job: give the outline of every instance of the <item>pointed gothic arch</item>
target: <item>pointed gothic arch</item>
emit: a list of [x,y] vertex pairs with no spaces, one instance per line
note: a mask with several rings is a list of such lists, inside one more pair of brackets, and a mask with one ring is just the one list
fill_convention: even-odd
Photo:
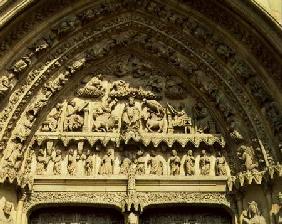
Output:
[[[208,196],[210,200],[226,200],[227,194],[233,194],[233,199],[229,206],[234,208],[234,223],[239,222],[248,201],[252,201],[253,189],[265,196],[263,214],[269,223],[275,223],[279,209],[279,186],[281,182],[281,142],[282,136],[281,109],[282,105],[281,88],[281,29],[275,24],[254,5],[240,1],[178,1],[174,0],[160,1],[78,1],[74,0],[26,2],[17,9],[13,3],[4,3],[3,12],[10,12],[12,16],[7,16],[2,20],[0,38],[0,67],[2,75],[0,81],[0,115],[1,181],[30,196],[14,204],[21,207],[26,203],[37,203],[32,190],[47,192],[43,185],[54,185],[63,190],[62,180],[74,187],[79,187],[81,178],[87,184],[117,188],[127,195],[117,203],[128,211],[142,212],[143,204],[154,202],[142,195],[149,185],[158,185],[152,176],[156,175],[162,189],[168,184],[172,185],[169,189],[179,203],[188,198],[177,195],[177,186],[185,185],[183,192],[197,194],[191,186],[197,182],[202,196],[210,184],[215,185],[210,190],[215,193],[220,191],[220,196]],[[147,168],[136,174],[122,172],[121,165],[125,158],[132,160],[132,164],[138,168],[138,161]],[[91,172],[87,174],[84,166],[89,156],[84,150],[91,152]],[[184,166],[190,157],[194,172]],[[60,163],[62,173],[55,170],[56,158]],[[154,158],[159,164],[153,174],[152,162]],[[18,208],[18,218],[29,209]],[[208,171],[201,165],[201,161],[208,161]],[[166,195],[163,203],[169,202],[172,196]],[[72,163],[81,167],[72,169]],[[265,186],[272,185],[272,192]],[[46,194],[40,203],[48,198]],[[151,198],[157,197],[152,191]],[[109,166],[112,171],[102,166]]]

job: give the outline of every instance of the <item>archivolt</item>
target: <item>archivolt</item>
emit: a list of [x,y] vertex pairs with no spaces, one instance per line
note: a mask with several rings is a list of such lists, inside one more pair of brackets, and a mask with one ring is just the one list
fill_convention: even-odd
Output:
[[[52,95],[57,91],[52,91],[47,94],[42,86],[50,85],[53,79],[60,83],[60,73],[77,80],[92,66],[106,60],[109,64],[108,56],[123,50],[147,57],[151,54],[157,68],[159,63],[166,65],[169,70],[176,73],[192,86],[195,94],[203,99],[214,113],[226,134],[227,138],[236,131],[246,139],[254,138],[259,140],[263,158],[267,164],[271,159],[279,160],[279,154],[277,150],[279,138],[278,134],[281,129],[280,117],[281,105],[281,94],[278,89],[281,84],[278,80],[282,65],[278,61],[280,56],[278,51],[272,56],[270,52],[273,48],[265,47],[263,37],[256,32],[250,30],[250,25],[245,21],[234,21],[239,18],[224,7],[216,5],[211,6],[205,1],[191,1],[187,4],[174,1],[124,1],[98,2],[76,1],[55,2],[56,8],[49,2],[41,1],[24,12],[3,30],[1,45],[3,50],[1,62],[3,75],[11,82],[4,89],[3,105],[0,119],[1,123],[1,139],[2,149],[8,148],[6,153],[13,149],[13,145],[17,142],[17,131],[28,122],[26,115],[31,109],[36,116],[27,134],[22,140],[23,148],[27,146],[40,121],[36,118],[42,119],[50,108],[56,101]],[[67,91],[70,87],[67,82],[65,89],[58,88],[58,91]],[[209,21],[209,17],[213,17],[215,21]],[[231,14],[226,18],[226,12]],[[71,8],[66,6],[73,4]],[[219,7],[222,11],[216,11]]]

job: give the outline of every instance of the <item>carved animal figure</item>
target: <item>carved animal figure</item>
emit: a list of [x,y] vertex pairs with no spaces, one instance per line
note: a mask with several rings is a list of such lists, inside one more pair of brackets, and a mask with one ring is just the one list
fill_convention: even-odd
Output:
[[157,116],[157,115],[153,113],[149,116],[151,117],[147,119],[145,123],[146,123],[146,127],[150,132],[154,132],[152,131],[157,130],[157,132],[163,132],[164,128],[164,122],[163,118]]
[[112,131],[115,127],[116,126],[118,121],[117,119],[113,117],[111,113],[106,113],[99,115],[95,117],[95,119],[93,123],[93,130],[96,131],[104,131],[102,132]]
[[102,131],[106,132],[107,131],[111,131],[114,129],[118,122],[118,118],[115,117],[113,113],[113,110],[117,103],[117,99],[111,100],[111,98],[108,98],[108,99],[102,102],[101,107],[94,111],[93,118],[94,116],[93,129],[95,131]]
[[143,105],[146,106],[152,110],[152,111],[157,113],[158,114],[163,114],[165,113],[165,109],[164,108],[159,102],[155,100],[151,100],[143,99]]
[[164,120],[165,110],[161,104],[155,100],[148,100],[144,99],[143,102],[142,118],[143,118],[145,125],[148,131],[151,132],[157,131],[158,132],[163,132],[164,128]]

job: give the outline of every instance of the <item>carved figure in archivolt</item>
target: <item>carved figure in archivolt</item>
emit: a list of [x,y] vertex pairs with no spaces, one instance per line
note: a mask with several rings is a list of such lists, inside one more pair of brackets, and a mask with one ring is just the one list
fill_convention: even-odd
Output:
[[164,167],[163,162],[160,157],[155,151],[152,151],[151,154],[150,159],[148,161],[148,165],[152,166],[151,167],[150,172],[150,174],[155,175],[163,175],[163,169]]
[[201,176],[202,175],[209,175],[210,173],[210,159],[207,154],[205,150],[202,150],[199,163],[200,169]]
[[127,175],[129,172],[130,167],[132,162],[131,161],[130,159],[126,157],[126,158],[123,159],[120,169],[120,174],[122,174]]
[[183,80],[175,76],[173,77],[171,76],[167,78],[165,85],[165,96],[170,99],[183,99],[187,96],[187,92],[183,86]]
[[141,117],[139,108],[136,107],[134,97],[129,97],[129,101],[128,102],[125,106],[125,108],[122,115],[122,127],[125,132],[139,132],[140,126],[140,119]]
[[177,151],[176,150],[172,150],[172,155],[169,159],[170,171],[170,175],[171,175],[175,176],[180,174],[180,157],[177,155]]
[[42,131],[56,131],[56,130],[58,127],[59,120],[62,112],[62,104],[57,104],[51,111],[47,116],[46,121],[43,122],[42,127]]
[[4,94],[8,89],[9,91],[9,84],[10,82],[8,77],[6,76],[1,76],[0,79],[0,96]]
[[36,174],[41,175],[45,173],[43,172],[45,172],[50,159],[50,157],[46,157],[45,154],[44,149],[40,148],[38,152],[37,158],[36,173]]
[[112,100],[109,96],[108,98],[102,100],[101,105],[101,106],[94,111],[93,116],[93,130],[96,131],[101,131],[105,132],[112,131],[118,124],[118,118],[117,118],[113,115],[113,111],[118,101],[117,99]]
[[60,149],[57,149],[55,152],[55,156],[53,158],[54,165],[53,168],[53,174],[56,175],[60,175],[61,173],[61,166],[62,158],[62,154]]
[[187,155],[186,155],[184,163],[185,175],[190,176],[195,174],[195,156],[194,158],[192,150],[188,150]]
[[58,77],[49,82],[44,84],[44,87],[45,91],[55,92],[61,89],[62,87],[68,80],[67,76],[70,74],[63,72],[61,73],[59,73]]
[[18,143],[14,145],[16,146],[15,147],[9,156],[7,156],[3,162],[3,169],[10,169],[15,171],[19,171],[22,165],[22,162],[24,158],[24,154],[22,146],[22,144]]
[[107,152],[102,159],[100,170],[100,174],[103,175],[109,175],[113,174],[114,157],[114,150],[113,148],[109,148],[108,150],[107,148]]
[[142,108],[143,106],[142,113],[142,118],[143,120],[147,131],[152,132],[156,131],[159,132],[163,132],[164,130],[164,124],[165,110],[161,104],[155,100],[151,100],[143,99],[143,103]]
[[167,109],[168,125],[168,130],[171,134],[172,133],[176,130],[174,129],[179,129],[186,134],[190,132],[190,128],[192,125],[191,117],[188,116],[184,109],[184,107],[179,111],[177,110],[172,106],[168,104],[167,103],[168,111]]
[[86,152],[85,157],[86,155],[85,163],[85,167],[84,165],[85,170],[85,174],[86,176],[90,176],[92,172],[93,168],[93,163],[91,151],[88,149]]
[[76,158],[74,154],[74,150],[73,149],[69,149],[68,157],[68,161],[67,168],[69,174],[73,176],[74,175],[75,175],[77,167],[76,164]]
[[254,201],[253,201],[249,203],[249,205],[248,209],[243,211],[241,217],[241,223],[244,224],[266,224],[266,221],[264,217],[260,215],[262,214],[261,213],[258,207],[258,204]]
[[10,75],[4,75],[0,77],[0,98],[4,96],[7,91],[12,88],[13,88],[14,85],[16,81],[14,75],[12,74],[8,74]]
[[282,176],[282,163],[281,165],[278,161],[274,167],[274,169],[278,175],[278,176]]
[[223,156],[221,152],[218,152],[216,159],[215,168],[215,174],[218,176],[223,176],[227,175],[227,166],[225,157]]
[[207,106],[206,108],[202,102],[196,102],[194,106],[193,107],[193,115],[196,121],[196,131],[199,133],[203,133],[208,132],[213,133],[216,131],[212,129],[215,129],[212,124],[212,122]]
[[77,131],[81,129],[83,125],[84,121],[83,116],[83,110],[87,105],[88,104],[86,101],[76,98],[67,104],[66,112],[65,123],[64,129],[67,131]]
[[136,154],[136,160],[135,158],[136,168],[136,174],[139,175],[144,175],[146,170],[146,157],[144,155],[143,151],[139,150]]
[[28,136],[30,132],[33,122],[35,118],[34,114],[29,112],[25,114],[27,115],[25,116],[23,116],[23,120],[22,121],[23,125],[22,126],[21,124],[17,130],[16,136],[21,142],[25,140]]

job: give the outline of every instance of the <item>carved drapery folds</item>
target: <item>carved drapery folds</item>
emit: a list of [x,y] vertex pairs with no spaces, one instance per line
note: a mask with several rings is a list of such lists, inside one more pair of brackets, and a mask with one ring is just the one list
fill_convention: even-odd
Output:
[[257,202],[253,201],[252,200],[249,204],[248,209],[244,210],[241,215],[240,219],[240,223],[243,224],[265,224],[267,223],[264,217],[262,216],[261,215],[260,208],[259,210]]
[[[124,145],[116,146],[113,142],[106,145],[101,145],[101,143],[96,143],[92,146],[87,142],[78,141],[78,142],[73,141],[66,146],[59,140],[52,140],[52,148],[47,149],[47,145],[51,142],[45,142],[40,146],[34,144],[31,153],[31,159],[24,162],[31,167],[28,172],[31,176],[36,175],[51,176],[49,175],[62,176],[111,176],[128,175],[131,171],[140,176],[224,176],[226,177],[230,175],[230,167],[228,164],[229,157],[222,156],[218,157],[219,152],[209,151],[204,154],[198,148],[188,149],[184,148],[178,149],[176,147],[168,148],[165,152],[160,148],[156,148],[151,146],[145,147],[136,144]],[[84,142],[83,146],[79,145]],[[221,151],[220,147],[218,150]]]

